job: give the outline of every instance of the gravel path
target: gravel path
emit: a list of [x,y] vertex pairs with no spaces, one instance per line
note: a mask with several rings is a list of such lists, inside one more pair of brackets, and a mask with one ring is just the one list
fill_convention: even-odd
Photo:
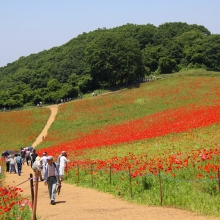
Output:
[[[44,186],[43,182],[39,182],[38,190],[38,195],[37,212],[41,220],[171,220],[214,220],[214,218],[210,218],[198,215],[192,212],[178,209],[161,207],[149,207],[130,203],[106,193],[99,192],[93,189],[89,189],[63,183],[62,186],[60,195],[57,195],[55,206],[50,205],[50,201],[47,189],[47,186]],[[15,186],[29,178],[30,173],[33,173],[30,166],[23,165],[21,177],[15,174],[6,174],[6,183],[10,185]],[[48,129],[54,120],[59,107],[56,105],[48,107],[51,109],[51,115],[44,129],[32,146],[37,146],[42,140],[42,136],[46,136]],[[29,181],[19,186],[23,189],[23,195],[30,196],[30,184]]]

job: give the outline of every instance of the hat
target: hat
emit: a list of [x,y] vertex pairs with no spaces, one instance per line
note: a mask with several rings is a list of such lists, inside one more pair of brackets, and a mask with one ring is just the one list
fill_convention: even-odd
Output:
[[40,157],[38,155],[36,158],[36,161],[39,161],[40,159]]
[[62,151],[62,153],[67,153],[64,151]]
[[47,159],[48,160],[50,160],[54,158],[52,156],[48,156]]
[[44,151],[43,156],[46,156],[46,152],[45,153]]

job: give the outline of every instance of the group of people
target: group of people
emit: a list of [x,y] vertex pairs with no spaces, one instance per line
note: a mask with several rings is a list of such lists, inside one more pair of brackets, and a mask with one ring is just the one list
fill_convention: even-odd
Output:
[[70,161],[67,159],[67,155],[65,151],[61,151],[63,152],[59,156],[56,164],[54,160],[53,156],[47,156],[47,152],[43,153],[42,157],[37,156],[35,161],[32,166],[32,168],[35,174],[35,180],[37,181],[39,177],[40,181],[44,181],[45,187],[47,184],[50,199],[50,203],[53,205],[55,204],[56,192],[56,187],[59,186],[61,187],[61,183],[63,179],[66,165]]
[[13,155],[8,155],[5,157],[6,163],[6,172],[10,172],[10,174],[13,172],[18,174],[19,176],[21,175],[22,165],[23,161],[22,163],[22,159],[20,155],[21,154],[15,154]]
[[65,171],[65,167],[66,167],[69,160],[67,159],[67,155],[65,151],[61,151],[63,152],[59,155],[57,162],[55,164],[53,156],[48,156],[46,151],[43,153],[41,158],[38,154],[35,149],[26,148],[22,148],[20,154],[8,155],[4,158],[6,158],[6,172],[14,173],[18,173],[19,177],[21,175],[22,167],[25,163],[25,161],[29,167],[30,165],[34,172],[34,181],[44,181],[45,186],[47,185],[48,187],[50,202],[53,206],[55,204],[56,190],[57,186],[61,187],[61,183],[63,179]]

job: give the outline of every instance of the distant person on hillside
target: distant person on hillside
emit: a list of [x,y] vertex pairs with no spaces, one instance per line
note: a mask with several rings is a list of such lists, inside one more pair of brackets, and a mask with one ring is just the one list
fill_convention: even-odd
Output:
[[47,162],[45,170],[44,178],[44,182],[45,186],[48,185],[49,197],[50,197],[51,205],[55,205],[56,190],[56,186],[57,184],[61,184],[59,177],[59,170],[57,165],[53,162],[53,158],[52,156],[48,156],[47,158]]
[[61,157],[60,156],[59,168],[59,172],[61,180],[63,180],[64,173],[65,171],[65,167],[66,167],[68,162],[70,161],[66,159],[67,155],[65,151],[63,151]]

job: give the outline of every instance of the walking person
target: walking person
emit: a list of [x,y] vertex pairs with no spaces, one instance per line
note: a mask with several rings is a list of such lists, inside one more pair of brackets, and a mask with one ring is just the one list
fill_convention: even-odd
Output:
[[28,148],[25,155],[27,166],[29,166],[29,162],[31,159],[30,154],[30,150]]
[[23,162],[21,156],[18,154],[16,158],[15,162],[17,165],[17,172],[19,176],[21,175],[22,165]]
[[20,156],[21,156],[23,165],[24,165],[26,153],[26,150],[22,148]]
[[31,166],[32,166],[36,159],[38,155],[39,154],[37,154],[35,149],[33,149],[31,156]]
[[10,169],[9,167],[10,173],[11,175],[12,172],[16,173],[15,167],[15,163],[14,158],[12,155],[9,155],[9,157],[10,163],[9,161],[10,165]]
[[41,157],[40,161],[42,168],[42,178],[44,178],[45,171],[47,162],[47,152],[44,152],[42,157]]
[[48,186],[49,196],[51,202],[50,203],[51,205],[55,205],[56,191],[56,185],[59,184],[60,184],[59,174],[59,170],[57,166],[53,161],[53,157],[52,156],[48,156],[47,158],[47,162],[45,170],[44,179],[44,184]]
[[6,172],[9,172],[10,166],[10,159],[8,155],[7,155],[5,159],[6,159]]
[[16,153],[14,156],[15,165],[15,169],[16,173],[18,173],[18,169],[16,161],[17,155]]
[[[34,170],[35,177],[34,181],[37,181],[37,177],[40,177],[40,181],[44,181],[43,180],[41,172],[42,168],[40,160],[41,159],[38,155],[35,161],[32,166],[33,172]],[[38,170],[38,174],[37,176],[37,172]]]
[[66,167],[68,162],[70,161],[66,159],[67,155],[65,151],[63,151],[62,153],[62,157],[61,155],[59,162],[60,160],[59,167],[59,172],[61,180],[63,180],[65,170],[65,166]]

